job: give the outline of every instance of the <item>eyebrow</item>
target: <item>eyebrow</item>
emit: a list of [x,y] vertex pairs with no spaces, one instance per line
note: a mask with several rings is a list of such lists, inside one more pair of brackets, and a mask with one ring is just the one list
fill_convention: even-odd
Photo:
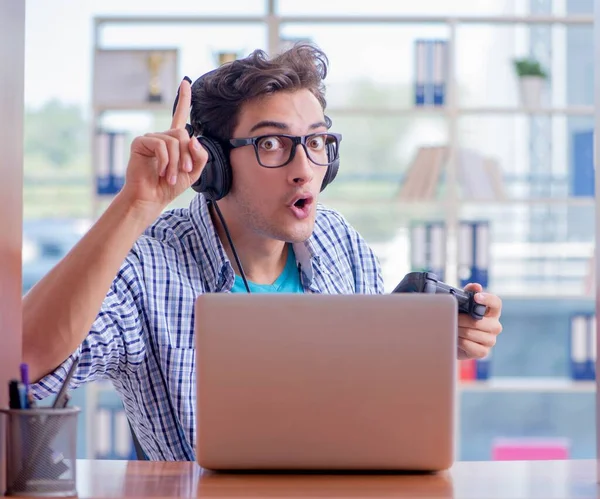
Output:
[[[258,129],[269,127],[278,129],[282,131],[286,131],[290,129],[285,123],[274,121],[264,120],[257,123],[250,129],[250,134]],[[323,121],[319,121],[321,122],[314,123],[309,126],[309,129],[313,130],[318,128],[323,127],[327,128],[327,124]]]

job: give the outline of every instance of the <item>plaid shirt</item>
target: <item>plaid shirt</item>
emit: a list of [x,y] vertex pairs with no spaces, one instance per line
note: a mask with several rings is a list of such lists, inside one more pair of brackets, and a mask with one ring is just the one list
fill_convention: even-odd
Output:
[[[198,194],[188,208],[167,211],[138,239],[120,268],[86,339],[62,365],[32,386],[36,398],[44,398],[56,392],[74,358],[79,357],[79,365],[70,386],[75,388],[87,381],[109,379],[122,398],[128,418],[149,459],[160,460],[195,460],[196,402],[195,375],[194,307],[197,296],[206,292],[230,292],[234,282],[235,274],[217,235],[204,197]],[[363,293],[368,294],[384,293],[379,263],[373,252],[355,230],[335,211],[318,206],[314,232],[307,242],[293,245],[296,258],[302,270],[302,284],[306,292],[337,294]]]

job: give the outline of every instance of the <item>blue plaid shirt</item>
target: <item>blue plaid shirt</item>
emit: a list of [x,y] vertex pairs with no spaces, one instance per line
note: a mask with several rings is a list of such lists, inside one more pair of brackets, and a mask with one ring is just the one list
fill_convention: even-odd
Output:
[[[44,398],[56,392],[74,358],[79,358],[79,365],[70,386],[74,389],[87,381],[109,379],[122,399],[126,413],[148,457],[155,460],[195,460],[196,400],[195,377],[194,307],[197,296],[206,292],[231,292],[235,274],[214,228],[204,196],[197,195],[188,208],[167,211],[138,239],[120,268],[86,339],[64,363],[33,386],[35,398]],[[293,245],[296,259],[302,270],[301,277],[305,292],[346,294],[359,293],[370,294],[383,293],[384,288],[377,258],[357,232],[335,211],[318,206],[314,232],[307,242]]]

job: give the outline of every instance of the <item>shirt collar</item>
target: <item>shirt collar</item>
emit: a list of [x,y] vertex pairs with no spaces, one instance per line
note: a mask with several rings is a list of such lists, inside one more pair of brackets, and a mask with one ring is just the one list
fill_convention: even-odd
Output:
[[208,202],[203,195],[197,194],[192,200],[189,207],[190,218],[194,228],[198,236],[198,243],[199,253],[198,263],[203,269],[203,273],[206,278],[206,283],[209,292],[216,292],[232,288],[235,276],[234,272],[218,235],[210,214]]
[[[202,194],[196,194],[189,205],[190,219],[199,238],[198,245],[200,255],[199,264],[203,266],[209,289],[212,292],[216,291],[231,290],[235,277],[235,273],[224,249],[212,220],[208,202]],[[328,270],[321,266],[321,257],[314,242],[314,235],[302,243],[294,243],[293,247],[296,259],[306,277],[308,286],[312,284],[314,274],[313,269],[317,267],[324,271]]]

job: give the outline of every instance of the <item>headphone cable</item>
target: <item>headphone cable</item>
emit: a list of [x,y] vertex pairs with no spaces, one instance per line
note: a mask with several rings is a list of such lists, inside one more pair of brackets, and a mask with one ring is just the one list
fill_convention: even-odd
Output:
[[212,201],[218,216],[224,229],[227,238],[230,246],[232,250],[238,268],[246,289],[248,293],[251,293],[247,280],[237,253],[228,229],[227,225],[223,216],[220,210],[216,201]]

